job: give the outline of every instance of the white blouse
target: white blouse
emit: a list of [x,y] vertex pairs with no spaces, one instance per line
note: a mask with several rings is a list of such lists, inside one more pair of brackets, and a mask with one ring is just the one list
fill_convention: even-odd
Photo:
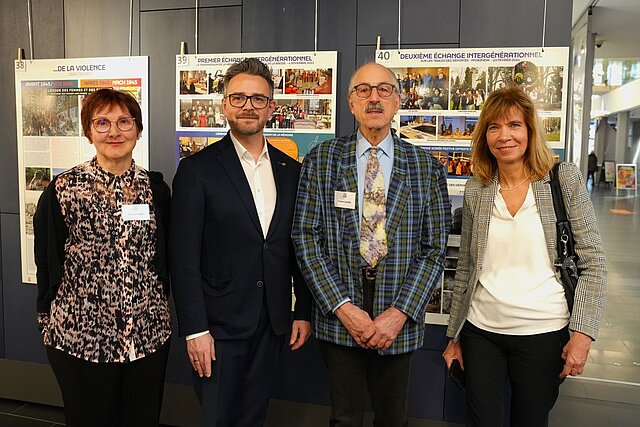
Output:
[[556,278],[553,267],[548,255],[544,232],[531,186],[530,185],[525,200],[515,216],[511,215],[501,194],[497,192],[494,201],[482,271],[472,299],[467,319],[477,327],[495,333],[514,335],[528,335],[555,331],[561,329],[568,324],[569,314],[563,288]]

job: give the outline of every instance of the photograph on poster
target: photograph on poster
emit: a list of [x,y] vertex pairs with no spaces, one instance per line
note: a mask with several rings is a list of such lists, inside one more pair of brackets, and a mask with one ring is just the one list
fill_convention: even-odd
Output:
[[442,117],[439,117],[438,135],[438,139],[470,140],[478,120],[478,117],[468,116],[446,116]]
[[436,139],[437,117],[432,115],[400,115],[400,137],[403,138],[412,140],[431,139]]
[[396,76],[400,90],[401,102],[401,109],[409,110],[416,109],[441,110],[448,109],[449,67],[406,67],[404,68],[391,68]]
[[[224,69],[216,69],[214,70],[208,70],[207,84],[208,94],[224,94]],[[181,95],[182,93],[182,87],[181,89]]]
[[25,223],[25,231],[26,235],[32,236],[34,235],[33,226],[33,216],[36,210],[38,201],[41,194],[41,191],[26,191],[24,201],[24,209],[25,215],[24,219]]
[[541,119],[546,141],[560,141],[560,133],[561,119],[558,117],[546,117]]
[[[286,69],[284,73],[284,79],[280,78],[281,83],[284,85],[284,94],[332,94],[332,78],[333,70],[330,68],[316,68],[314,69]],[[282,89],[281,84],[275,87]],[[282,72],[282,70],[272,70],[275,71]]]
[[449,176],[468,177],[473,176],[473,169],[471,161],[471,152],[449,152],[448,155],[447,164],[446,168],[448,177]]
[[51,93],[47,87],[23,87],[21,92],[22,100],[22,132],[23,136],[78,136],[79,132],[78,121],[78,97],[76,93],[72,95]]
[[58,168],[54,167],[53,169],[52,167],[52,174],[54,177],[59,175],[64,172],[70,169],[71,168]]
[[179,137],[179,158],[181,159],[189,156],[198,152],[207,146],[207,137],[186,137],[182,136],[184,137]]
[[209,128],[227,128],[227,121],[222,111],[222,107],[221,100],[207,99],[181,99],[180,103],[179,122],[181,127],[186,128],[190,127]]
[[266,128],[275,129],[293,129],[297,130],[308,129],[320,129],[331,128],[331,100],[327,99],[297,99],[276,99],[276,106],[271,118],[267,121]]
[[563,66],[543,66],[537,67],[532,63],[528,61],[523,61],[512,67],[489,67],[487,84],[488,86],[488,92],[504,87],[511,86],[520,86],[532,99],[536,105],[536,108],[541,111],[560,111],[562,107]]
[[450,110],[480,110],[486,97],[486,91],[487,71],[485,67],[451,67],[451,93]]
[[437,152],[429,152],[430,156],[431,155],[441,162],[442,166],[446,168],[447,161],[448,157],[448,153],[445,151],[439,151]]
[[26,190],[43,191],[49,184],[51,180],[51,169],[44,167],[25,167],[25,174]]
[[179,94],[194,94],[201,95],[207,94],[208,73],[204,70],[190,70],[186,71],[180,71],[180,87]]

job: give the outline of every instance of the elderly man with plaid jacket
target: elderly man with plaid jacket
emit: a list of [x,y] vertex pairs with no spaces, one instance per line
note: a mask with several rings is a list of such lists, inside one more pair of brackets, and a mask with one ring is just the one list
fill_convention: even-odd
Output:
[[398,82],[391,70],[371,62],[359,68],[350,80],[349,106],[360,127],[350,136],[327,141],[314,148],[305,158],[301,173],[292,232],[298,263],[314,298],[313,316],[314,332],[329,371],[332,426],[361,426],[368,396],[375,414],[375,426],[406,426],[408,421],[407,405],[411,355],[423,342],[426,305],[440,279],[451,215],[445,176],[441,163],[421,149],[397,138],[391,130],[391,123],[400,105]]

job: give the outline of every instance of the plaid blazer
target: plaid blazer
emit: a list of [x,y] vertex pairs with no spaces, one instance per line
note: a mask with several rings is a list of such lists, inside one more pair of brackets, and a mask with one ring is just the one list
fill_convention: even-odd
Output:
[[[427,303],[436,285],[440,283],[451,213],[445,175],[441,163],[424,151],[394,136],[394,160],[386,204],[387,219],[388,255],[378,263],[373,311],[375,317],[392,305],[410,317],[389,350],[378,352],[382,354],[399,354],[412,351],[421,346],[424,338],[424,318]],[[363,308],[362,269],[366,265],[359,252],[359,228],[360,218],[357,199],[354,209],[336,208],[334,200],[336,190],[358,193],[356,158],[356,132],[350,136],[326,141],[309,152],[303,162],[292,229],[292,235],[299,264],[315,301],[312,318],[316,338],[341,345],[355,347],[356,343],[332,310],[347,297],[358,307]]]
[[[569,325],[570,330],[581,332],[596,339],[605,303],[607,290],[606,281],[606,261],[597,227],[594,210],[582,176],[575,164],[562,162],[559,169],[559,178],[568,218],[571,224],[575,242],[575,249],[579,259],[578,268],[582,270],[575,293],[574,306]],[[483,267],[483,257],[487,244],[487,238],[494,200],[498,190],[498,179],[497,174],[491,182],[484,184],[474,178],[467,182],[464,195],[462,232],[459,257],[454,285],[454,291],[447,336],[457,341],[467,316],[474,291]],[[557,256],[556,245],[556,220],[548,174],[542,180],[531,183],[543,228],[550,262],[553,264]]]

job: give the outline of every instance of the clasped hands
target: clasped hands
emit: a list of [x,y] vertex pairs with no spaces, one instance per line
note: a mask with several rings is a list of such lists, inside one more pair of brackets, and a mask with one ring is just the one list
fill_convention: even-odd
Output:
[[387,309],[374,319],[372,320],[368,313],[350,302],[347,302],[339,307],[335,312],[336,315],[359,346],[363,348],[385,350],[389,349],[395,339],[402,328],[408,316],[401,311],[393,307]]

